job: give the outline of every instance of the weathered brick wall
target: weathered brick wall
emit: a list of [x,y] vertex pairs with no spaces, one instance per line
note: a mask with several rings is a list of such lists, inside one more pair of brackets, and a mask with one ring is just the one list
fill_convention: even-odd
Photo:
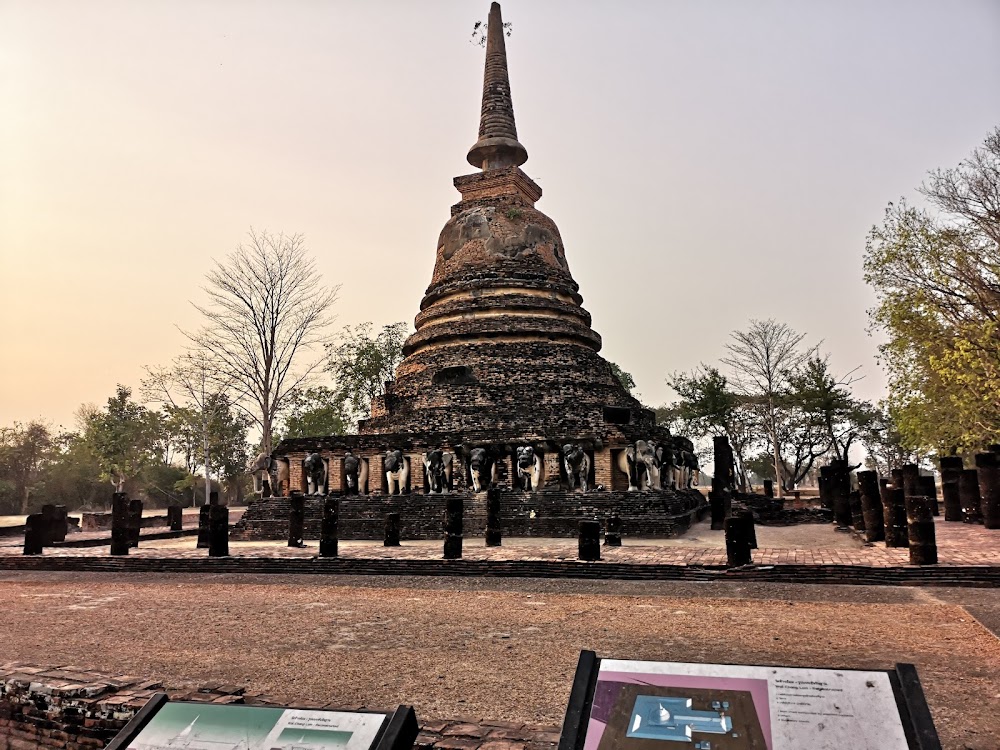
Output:
[[[81,530],[86,532],[95,531],[110,531],[112,527],[112,513],[92,513],[84,512],[82,515]],[[165,526],[169,526],[169,521],[166,515],[160,516],[143,516],[141,520],[141,528],[147,528]]]
[[[104,747],[155,692],[167,692],[173,700],[254,705],[290,705],[311,708],[388,711],[393,707],[346,707],[312,701],[282,700],[237,686],[220,684],[167,686],[155,679],[98,672],[75,666],[52,667],[14,662],[0,665],[0,750],[35,750],[40,747],[62,750],[86,750]],[[509,722],[492,722],[466,718],[422,722],[415,747],[424,750],[553,750],[559,739],[558,728]]]
[[[596,518],[602,520],[617,513],[624,521],[624,535],[638,537],[672,537],[684,533],[706,501],[699,492],[604,492],[574,493],[559,491],[547,491],[542,493],[504,492],[501,497],[502,534],[515,537],[576,537],[580,520]],[[383,537],[385,515],[394,512],[400,514],[402,539],[440,539],[443,535],[445,496],[415,493],[393,496],[382,495],[340,497],[339,539],[379,539]],[[230,536],[235,540],[287,540],[289,508],[288,498],[272,498],[251,503]],[[468,536],[484,536],[486,521],[486,493],[464,494],[464,533]],[[319,539],[322,515],[323,498],[306,498],[305,532],[306,538]]]

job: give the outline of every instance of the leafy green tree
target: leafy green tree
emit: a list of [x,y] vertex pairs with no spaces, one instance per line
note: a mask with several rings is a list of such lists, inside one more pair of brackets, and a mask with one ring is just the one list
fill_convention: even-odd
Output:
[[234,409],[225,394],[216,393],[208,396],[203,406],[185,406],[165,405],[163,410],[166,432],[177,453],[183,456],[187,475],[194,477],[199,471],[211,481],[199,483],[187,476],[178,478],[176,483],[180,491],[198,487],[207,493],[211,491],[212,476],[232,489],[239,487],[239,478],[246,473],[250,449],[246,438],[251,420],[245,414]]
[[49,502],[63,504],[72,509],[109,507],[114,488],[101,478],[98,466],[99,462],[90,444],[80,433],[70,431],[59,434],[55,439],[57,450],[50,465],[45,473],[40,493],[45,497],[50,498]]
[[144,467],[138,480],[141,485],[142,493],[151,506],[165,507],[171,504],[183,504],[184,500],[182,487],[194,476],[182,467],[155,461]]
[[828,449],[833,451],[836,459],[846,461],[851,447],[859,438],[864,430],[875,418],[874,409],[869,403],[854,399],[849,387],[859,379],[854,376],[856,369],[839,378],[831,373],[827,356],[813,354],[794,372],[789,375],[789,393],[784,398],[785,404],[801,411],[822,430],[826,438]]
[[158,437],[162,430],[161,420],[157,415],[131,399],[131,388],[118,384],[115,397],[108,399],[106,408],[90,415],[84,436],[97,460],[102,479],[110,482],[120,492],[125,490],[126,483],[136,478],[147,465],[156,461]]
[[[8,502],[12,506],[17,507],[21,514],[29,513],[32,499],[36,494],[48,466],[52,463],[55,449],[55,443],[48,425],[41,421],[33,421],[26,424],[15,422],[13,426],[0,428],[0,481],[6,482]],[[14,507],[7,507],[8,512]]]
[[891,408],[884,400],[872,408],[872,418],[861,428],[860,439],[866,450],[866,464],[869,469],[875,470],[884,476],[888,476],[892,469],[897,469],[908,463],[919,463],[923,456],[916,455],[905,446],[901,435],[896,425],[896,421]]
[[613,362],[609,362],[609,364],[613,374],[625,390],[632,393],[636,387],[635,381],[632,375]]
[[879,348],[889,377],[888,408],[905,449],[918,453],[970,452],[1000,439],[1000,127],[957,168],[933,171],[920,191],[928,201],[927,208],[915,208],[904,202],[888,206],[882,224],[869,232],[865,257],[865,279],[874,289],[879,300],[870,314],[873,327],[884,332],[889,340]]
[[748,476],[752,475],[762,480],[768,479],[773,481],[775,479],[773,459],[773,455],[766,451],[753,456],[746,461],[746,468]]
[[327,370],[333,378],[335,397],[347,419],[353,422],[370,416],[372,400],[385,394],[386,383],[393,381],[396,367],[402,359],[402,348],[406,338],[407,326],[403,321],[383,326],[377,335],[372,336],[372,323],[364,323],[354,327],[346,326],[341,331],[338,342],[327,346]]
[[671,404],[666,413],[679,430],[693,438],[702,438],[721,434],[727,437],[734,453],[739,484],[745,490],[747,482],[746,458],[748,450],[756,439],[755,426],[757,418],[747,398],[735,392],[730,386],[728,379],[715,367],[701,365],[690,373],[675,373],[667,378],[667,384],[680,396],[679,400]]
[[345,434],[345,417],[343,413],[343,403],[334,390],[323,386],[317,386],[295,392],[290,396],[288,413],[285,418],[282,439],[302,437],[336,435]]
[[[211,362],[188,354],[177,358],[168,368],[147,368],[148,378],[142,382],[146,399],[163,404],[163,422],[168,445],[183,456],[187,471],[193,475],[201,468],[208,480],[213,476],[231,483],[244,471],[248,461],[247,433],[252,420],[244,411],[235,409],[231,401],[232,384],[219,376]],[[207,504],[212,485],[209,481],[202,484]],[[165,456],[169,456],[170,450],[164,450]],[[171,461],[165,457],[164,465]]]

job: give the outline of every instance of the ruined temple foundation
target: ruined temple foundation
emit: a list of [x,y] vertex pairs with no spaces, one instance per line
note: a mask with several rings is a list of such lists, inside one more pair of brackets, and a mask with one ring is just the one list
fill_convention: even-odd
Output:
[[[380,538],[387,513],[399,512],[403,538],[441,537],[445,494],[460,494],[474,535],[485,515],[486,490],[499,489],[502,535],[575,536],[580,519],[620,515],[634,536],[669,536],[686,527],[705,501],[695,489],[699,465],[690,439],[673,435],[620,384],[609,363],[599,355],[602,343],[571,272],[556,222],[535,208],[543,190],[520,168],[529,159],[515,126],[500,5],[493,3],[489,17],[479,133],[466,158],[477,171],[453,179],[460,196],[438,238],[433,272],[394,378],[372,402],[371,417],[360,422],[357,435],[286,439],[268,456],[258,457],[259,485],[272,487],[277,497],[252,501],[234,536],[247,539],[284,537],[277,527],[288,523],[287,496],[300,492],[312,497],[339,496],[341,538]],[[322,500],[308,500],[306,525],[318,523]]]
[[[577,536],[581,520],[619,516],[624,530],[623,535],[631,537],[666,538],[681,535],[708,511],[704,499],[698,492],[594,492],[582,497],[579,493],[556,492],[539,493],[498,491],[500,529],[503,537],[545,537],[572,538]],[[401,496],[339,496],[338,538],[342,540],[382,539],[388,514],[399,514],[399,538],[403,540],[431,540],[444,538],[445,495],[410,494]],[[290,498],[277,497],[252,502],[231,532],[230,538],[237,541],[288,539]],[[452,493],[462,498],[464,509],[464,537],[486,537],[489,513],[487,493]],[[306,540],[321,540],[324,497],[306,497],[303,533]]]

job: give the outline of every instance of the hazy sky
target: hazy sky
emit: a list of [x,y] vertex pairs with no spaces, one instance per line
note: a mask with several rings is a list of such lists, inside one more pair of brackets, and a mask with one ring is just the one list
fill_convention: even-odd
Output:
[[[476,138],[484,52],[468,41],[474,22],[487,16],[488,1],[394,2],[99,1],[0,0],[0,316],[6,336],[0,355],[0,424],[42,416],[68,427],[80,402],[104,403],[119,382],[138,387],[144,365],[165,364],[184,347],[178,327],[195,327],[204,273],[243,239],[249,227],[303,234],[328,283],[342,283],[338,323],[412,321],[431,273],[438,234],[458,196],[451,178],[471,171],[464,156]],[[865,234],[891,200],[912,195],[929,168],[956,165],[1000,120],[1000,1],[765,1],[740,0],[552,1],[506,0],[503,17],[514,25],[508,48],[518,134],[531,156],[524,169],[546,192],[537,206],[559,223],[571,267],[610,358],[632,373],[647,404],[667,401],[666,374],[719,360],[729,332],[755,317],[775,317],[825,343],[838,370],[863,365],[862,396],[879,397],[884,386],[864,311],[874,302],[861,277]]]

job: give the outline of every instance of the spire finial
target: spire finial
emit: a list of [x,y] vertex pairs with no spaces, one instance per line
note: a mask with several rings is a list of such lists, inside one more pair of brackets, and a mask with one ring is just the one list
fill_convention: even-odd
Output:
[[486,55],[479,139],[466,156],[469,163],[486,171],[492,169],[523,165],[528,157],[526,149],[518,142],[512,104],[507,66],[503,24],[499,2],[493,2],[489,14],[486,45]]

